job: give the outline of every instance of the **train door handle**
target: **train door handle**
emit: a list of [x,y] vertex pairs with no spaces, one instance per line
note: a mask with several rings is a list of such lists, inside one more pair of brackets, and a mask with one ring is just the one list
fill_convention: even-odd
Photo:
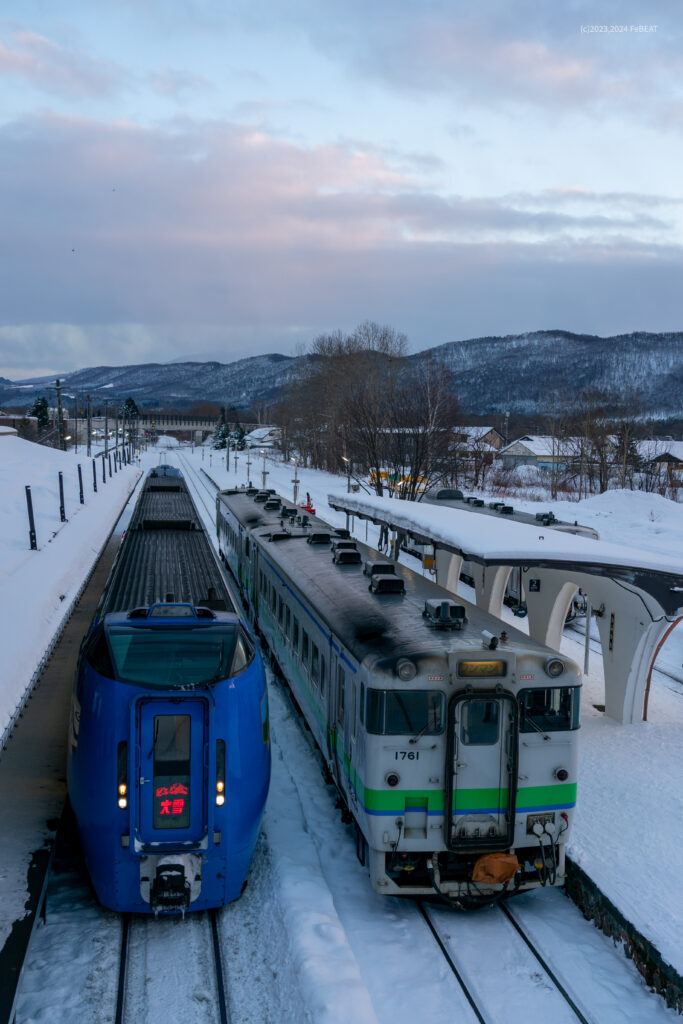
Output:
[[141,785],[152,782],[152,779],[148,779],[141,776],[139,780],[139,784]]

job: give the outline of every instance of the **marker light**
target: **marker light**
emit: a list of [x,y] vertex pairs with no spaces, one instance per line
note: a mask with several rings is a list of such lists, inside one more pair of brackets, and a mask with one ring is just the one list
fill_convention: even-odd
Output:
[[217,794],[216,797],[216,805],[218,806],[222,806],[225,802],[225,796],[222,794]]
[[127,792],[127,786],[125,783],[121,783],[118,788],[118,792],[120,796],[125,796]]
[[563,662],[555,658],[548,658],[545,663],[544,668],[546,674],[552,678],[556,678],[563,674],[565,666]]
[[404,658],[399,658],[396,665],[396,672],[400,679],[405,682],[411,681],[417,675],[417,667],[410,659]]
[[127,801],[126,797],[122,796],[118,798],[118,804],[119,808],[124,809],[127,807]]

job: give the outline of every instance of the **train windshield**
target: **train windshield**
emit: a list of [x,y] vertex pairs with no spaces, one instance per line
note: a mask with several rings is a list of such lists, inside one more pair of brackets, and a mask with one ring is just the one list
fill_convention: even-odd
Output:
[[439,691],[400,691],[392,690],[388,691],[369,689],[367,693],[367,703],[366,726],[368,732],[380,735],[418,735],[441,733],[444,727],[445,696]]
[[550,687],[544,688],[523,689],[519,693],[520,715],[520,732],[531,732],[538,731],[545,732],[574,730],[579,728],[580,698],[580,687]]
[[231,675],[238,642],[238,630],[236,626],[222,626],[216,627],[196,627],[152,629],[141,627],[113,626],[108,629],[108,638],[114,664],[115,678],[125,682],[166,689],[191,687],[214,683]]

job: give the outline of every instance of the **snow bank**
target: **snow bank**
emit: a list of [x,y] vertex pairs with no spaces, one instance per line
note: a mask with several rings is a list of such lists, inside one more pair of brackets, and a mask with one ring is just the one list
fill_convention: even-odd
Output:
[[[0,489],[3,499],[0,515],[0,618],[5,636],[13,640],[3,645],[3,678],[0,690],[0,732],[4,731],[34,674],[41,664],[53,638],[70,614],[82,584],[94,565],[104,544],[139,476],[140,470],[129,465],[102,483],[101,463],[98,459],[98,491],[94,494],[92,486],[92,467],[87,459],[12,437],[3,439],[0,449]],[[31,485],[38,545],[38,551],[30,551],[25,492],[25,484]],[[60,523],[58,475],[63,472],[67,522]],[[83,465],[85,505],[79,503],[77,462]]]

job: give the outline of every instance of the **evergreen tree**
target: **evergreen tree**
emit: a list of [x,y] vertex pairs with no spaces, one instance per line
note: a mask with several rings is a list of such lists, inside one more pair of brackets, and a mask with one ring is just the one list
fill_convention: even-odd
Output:
[[44,397],[35,398],[33,405],[29,411],[29,415],[37,417],[39,430],[45,430],[49,424],[49,415],[47,399]]
[[139,416],[139,410],[135,402],[132,397],[128,397],[125,401],[122,410],[122,415],[130,419]]

